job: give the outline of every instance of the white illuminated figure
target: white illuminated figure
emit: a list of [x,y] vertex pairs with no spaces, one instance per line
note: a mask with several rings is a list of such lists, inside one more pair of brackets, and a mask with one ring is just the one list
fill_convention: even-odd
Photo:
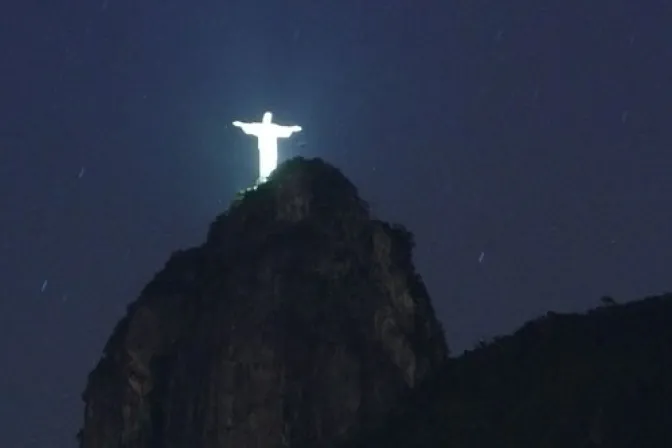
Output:
[[265,112],[261,122],[245,123],[238,121],[234,121],[233,125],[242,129],[246,134],[258,137],[259,163],[259,183],[265,181],[272,171],[277,167],[278,153],[278,146],[277,142],[278,138],[289,138],[293,133],[302,131],[301,126],[284,126],[272,123],[272,112]]

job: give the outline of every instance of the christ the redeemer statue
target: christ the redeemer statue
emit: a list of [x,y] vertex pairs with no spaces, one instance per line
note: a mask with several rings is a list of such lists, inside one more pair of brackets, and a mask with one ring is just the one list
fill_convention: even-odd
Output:
[[272,122],[272,112],[265,112],[261,122],[245,123],[234,120],[233,125],[242,129],[246,134],[258,137],[259,163],[259,183],[265,181],[277,165],[278,155],[278,146],[277,142],[278,138],[289,138],[293,133],[302,131],[301,126],[282,126]]

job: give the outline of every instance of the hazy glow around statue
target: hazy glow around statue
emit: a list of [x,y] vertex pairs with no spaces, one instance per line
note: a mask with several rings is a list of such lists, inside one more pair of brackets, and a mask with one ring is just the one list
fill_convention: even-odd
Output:
[[245,123],[238,121],[234,121],[233,125],[242,129],[246,134],[256,136],[258,140],[259,160],[259,178],[258,182],[263,182],[277,166],[278,154],[278,138],[289,138],[293,133],[302,131],[301,126],[282,126],[272,122],[272,112],[265,112],[261,122]]

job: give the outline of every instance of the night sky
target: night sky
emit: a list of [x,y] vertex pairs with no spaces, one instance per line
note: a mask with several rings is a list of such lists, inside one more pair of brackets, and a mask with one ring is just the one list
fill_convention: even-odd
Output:
[[520,1],[294,0],[290,1],[56,0],[6,4],[0,16],[0,445],[4,447],[73,447],[84,409],[79,397],[110,333],[128,305],[174,251],[201,243],[213,218],[226,209],[235,192],[251,185],[257,173],[256,142],[229,123],[258,120],[265,110],[272,110],[278,123],[303,125],[304,132],[280,143],[280,161],[298,155],[323,158],[341,169],[357,186],[377,216],[404,224],[417,235],[416,264],[427,285],[454,353],[473,347],[478,340],[510,331],[548,310],[580,311],[597,305],[604,294],[623,302],[672,289],[672,46],[672,4],[662,0],[526,0]]

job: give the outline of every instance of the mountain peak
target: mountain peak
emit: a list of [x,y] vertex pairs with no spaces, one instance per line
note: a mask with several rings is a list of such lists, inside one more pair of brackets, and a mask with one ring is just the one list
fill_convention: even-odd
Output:
[[361,224],[370,219],[369,207],[359,196],[356,188],[338,169],[318,158],[308,159],[297,157],[279,165],[267,181],[238,193],[229,210],[218,218],[211,227],[208,237],[208,243],[216,244],[221,240],[220,236],[236,233],[250,225],[263,232],[260,236],[267,236],[263,229],[269,231],[303,222],[315,230],[326,231],[335,231],[336,227]]
[[442,365],[447,355],[446,343],[423,284],[412,265],[413,239],[409,231],[374,219],[352,183],[336,168],[318,159],[297,158],[280,165],[268,181],[241,193],[228,210],[214,221],[202,246],[175,253],[128,310],[108,341],[103,358],[90,376],[84,399],[86,403],[85,422],[80,438],[82,447],[229,447],[326,446],[379,424],[400,399]]

